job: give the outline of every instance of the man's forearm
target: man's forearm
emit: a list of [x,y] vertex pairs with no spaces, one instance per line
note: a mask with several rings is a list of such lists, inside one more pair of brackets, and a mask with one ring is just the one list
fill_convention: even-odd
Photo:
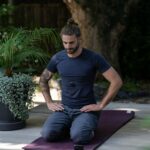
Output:
[[119,90],[122,85],[122,83],[123,82],[119,81],[115,83],[111,83],[106,93],[102,99],[100,103],[100,107],[103,109],[109,102],[113,100],[113,99],[117,94]]
[[40,86],[42,91],[42,93],[44,97],[46,102],[48,103],[52,102],[52,99],[50,94],[50,90],[48,84],[49,83],[44,83],[40,82]]
[[44,71],[41,76],[40,78],[40,82],[39,82],[42,92],[43,95],[45,99],[46,103],[48,103],[52,102],[52,99],[50,94],[50,90],[48,82],[50,80],[51,76],[48,72],[49,71],[45,70]]
[[123,83],[122,80],[119,75],[113,67],[111,67],[111,68],[107,70],[107,71],[103,73],[103,75],[107,81],[109,81],[110,84],[108,89],[106,93],[102,99],[100,104],[100,108],[102,109],[115,97]]

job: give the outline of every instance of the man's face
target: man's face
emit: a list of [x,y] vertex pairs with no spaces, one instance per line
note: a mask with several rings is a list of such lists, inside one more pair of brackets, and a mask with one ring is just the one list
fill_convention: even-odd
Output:
[[68,54],[72,54],[76,52],[78,50],[79,46],[79,41],[78,37],[77,37],[74,35],[62,35],[62,39],[63,45],[66,50],[66,51]]

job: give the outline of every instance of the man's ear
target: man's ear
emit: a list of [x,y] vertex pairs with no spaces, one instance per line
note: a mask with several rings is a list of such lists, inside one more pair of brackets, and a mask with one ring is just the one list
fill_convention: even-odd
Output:
[[82,44],[83,40],[81,36],[79,38],[78,36],[78,41],[81,46]]
[[82,41],[82,39],[80,35],[78,38],[79,41]]

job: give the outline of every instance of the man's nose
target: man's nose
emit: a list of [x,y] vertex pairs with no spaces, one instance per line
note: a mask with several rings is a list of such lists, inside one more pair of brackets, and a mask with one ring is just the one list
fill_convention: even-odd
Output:
[[70,44],[66,44],[66,48],[68,49],[72,47],[71,46]]

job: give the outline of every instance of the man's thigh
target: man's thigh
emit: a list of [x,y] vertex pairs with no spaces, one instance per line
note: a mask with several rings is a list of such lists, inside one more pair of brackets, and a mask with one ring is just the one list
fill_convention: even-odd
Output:
[[63,138],[67,136],[68,136],[69,130],[71,123],[71,121],[68,115],[63,112],[53,112],[53,114],[51,114],[45,122],[42,129],[41,133],[43,138],[47,139],[45,140],[53,141]]
[[49,116],[47,120],[46,120],[43,126],[43,129],[47,131],[46,132],[56,131],[57,132],[61,132],[63,129],[71,127],[70,126],[71,122],[69,116],[63,112],[54,112],[50,115]]
[[41,134],[44,139],[48,141],[56,141],[65,137],[66,136],[68,136],[68,131],[70,126],[70,122],[71,122],[69,117],[68,116],[68,115],[63,112],[53,112],[53,114],[51,114],[45,122],[42,129]]
[[98,122],[98,117],[99,119],[98,115],[95,115],[95,113],[90,113],[92,112],[86,113],[87,112],[83,113],[82,113],[76,117],[72,123],[71,130],[74,130],[74,132],[78,132],[87,131],[85,130],[90,131],[94,131],[96,129]]

